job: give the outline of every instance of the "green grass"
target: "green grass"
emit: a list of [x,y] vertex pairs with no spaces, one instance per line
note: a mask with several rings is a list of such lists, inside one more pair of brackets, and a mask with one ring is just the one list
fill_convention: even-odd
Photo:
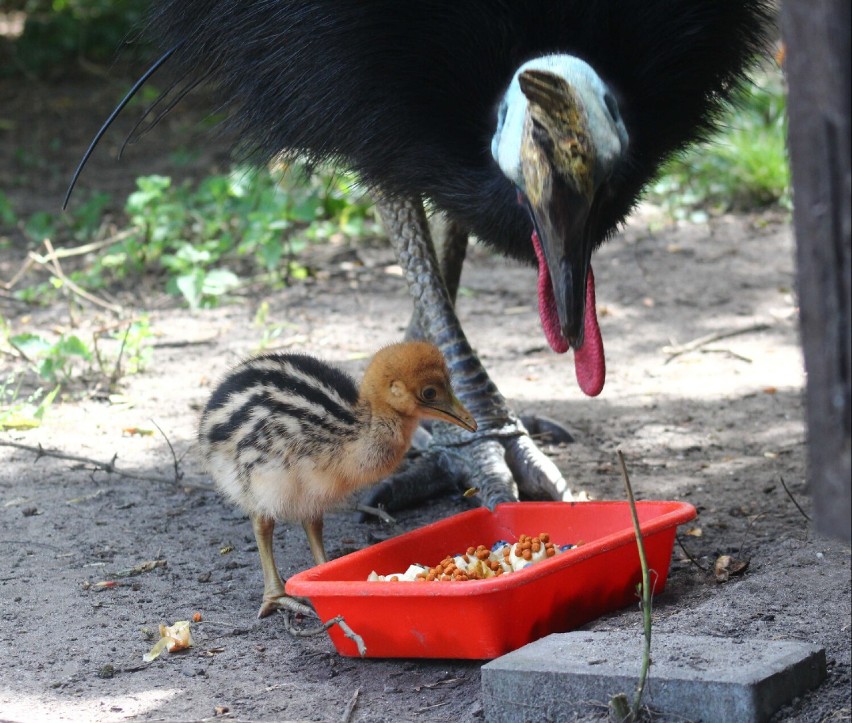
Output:
[[662,206],[675,218],[703,218],[708,213],[752,210],[772,206],[791,208],[790,175],[786,141],[786,96],[780,71],[773,69],[762,73],[738,94],[735,105],[722,121],[723,129],[716,137],[691,149],[670,161],[663,169],[659,179],[650,189],[647,199]]

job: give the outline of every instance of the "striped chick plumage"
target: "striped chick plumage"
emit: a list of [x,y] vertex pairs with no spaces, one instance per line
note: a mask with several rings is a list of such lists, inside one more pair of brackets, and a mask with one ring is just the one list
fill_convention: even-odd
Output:
[[367,367],[360,389],[348,374],[313,357],[299,354],[268,354],[248,360],[233,369],[215,389],[202,415],[199,436],[201,452],[218,489],[251,517],[264,573],[264,601],[259,613],[262,617],[282,606],[299,609],[286,595],[272,554],[272,534],[276,520],[301,521],[317,564],[327,560],[322,538],[323,514],[360,488],[374,483],[392,472],[403,459],[420,419],[428,417],[449,421],[473,432],[477,424],[454,395],[445,361],[436,346],[421,341],[390,345],[379,351]]

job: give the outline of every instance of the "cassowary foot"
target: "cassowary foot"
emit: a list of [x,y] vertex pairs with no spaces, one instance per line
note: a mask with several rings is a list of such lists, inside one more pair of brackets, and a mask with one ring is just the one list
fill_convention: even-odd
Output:
[[536,445],[521,423],[509,422],[499,429],[486,429],[474,434],[459,434],[449,425],[439,423],[433,424],[434,434],[430,446],[410,460],[403,470],[370,489],[362,499],[361,503],[393,510],[415,505],[437,495],[474,489],[477,500],[491,509],[503,502],[517,501],[520,495],[534,499],[553,499],[569,501],[586,498],[571,492],[558,468]]

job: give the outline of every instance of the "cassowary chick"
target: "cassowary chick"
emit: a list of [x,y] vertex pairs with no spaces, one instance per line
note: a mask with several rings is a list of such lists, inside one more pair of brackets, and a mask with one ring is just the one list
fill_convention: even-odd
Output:
[[300,521],[305,530],[315,563],[327,562],[322,536],[323,514],[360,488],[373,484],[394,471],[407,451],[419,421],[427,417],[450,422],[472,432],[478,428],[474,419],[453,393],[446,363],[439,349],[426,341],[394,344],[380,350],[369,363],[359,389],[348,374],[313,357],[299,354],[268,354],[245,361],[230,372],[214,391],[201,418],[199,438],[202,455],[218,489],[251,517],[264,577],[264,596],[258,616],[263,618],[279,607],[300,608],[286,593],[273,556],[272,542],[275,520]]

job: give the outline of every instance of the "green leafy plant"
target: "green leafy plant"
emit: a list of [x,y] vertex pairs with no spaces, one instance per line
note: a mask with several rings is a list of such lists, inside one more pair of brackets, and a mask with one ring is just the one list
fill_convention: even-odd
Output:
[[98,338],[103,338],[103,333],[93,334],[93,352],[102,377],[108,379],[111,390],[123,376],[141,373],[151,363],[152,351],[150,341],[153,336],[147,314],[129,322],[121,328],[105,333],[109,348],[104,350]]
[[30,361],[39,376],[52,383],[63,382],[67,384],[82,365],[88,369],[88,363],[92,361],[93,355],[88,346],[76,335],[61,335],[57,341],[51,341],[38,334],[28,332],[9,337],[9,343],[26,359]]
[[665,166],[659,179],[650,189],[649,198],[662,206],[675,218],[702,218],[706,210],[715,211],[744,210],[776,204],[789,208],[791,204],[789,163],[786,145],[786,95],[780,71],[765,71],[740,91],[731,110],[722,121],[723,133],[673,159]]
[[12,373],[0,382],[0,430],[10,429],[23,430],[34,428],[40,426],[47,411],[53,402],[61,387],[57,385],[50,391],[46,393],[43,388],[39,388],[24,398],[20,398],[21,374]]
[[128,197],[125,207],[129,223],[120,241],[100,255],[91,271],[93,279],[108,277],[116,279],[152,271],[166,272],[168,292],[182,295],[192,308],[213,306],[241,286],[241,279],[257,269],[271,281],[304,277],[306,273],[297,256],[310,242],[341,234],[355,237],[375,230],[370,203],[357,195],[350,177],[304,177],[298,169],[263,171],[240,168],[228,175],[212,175],[194,186],[188,183],[176,185],[166,176],[148,176],[137,179],[137,190]]

